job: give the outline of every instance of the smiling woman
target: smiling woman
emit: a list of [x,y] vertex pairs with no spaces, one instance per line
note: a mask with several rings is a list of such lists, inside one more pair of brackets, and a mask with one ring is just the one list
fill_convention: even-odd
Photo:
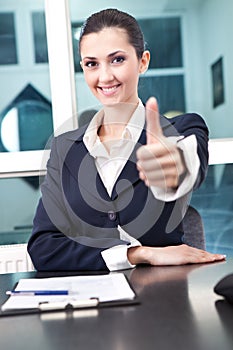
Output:
[[148,68],[150,56],[149,51],[145,50],[142,32],[134,17],[116,9],[107,9],[91,15],[84,24],[80,38],[80,51],[85,80],[91,91],[102,105],[102,109],[95,115],[89,125],[61,135],[53,140],[50,159],[47,166],[47,174],[41,188],[42,196],[35,214],[33,232],[28,244],[28,249],[35,267],[40,270],[115,270],[133,267],[138,264],[145,263],[153,265],[173,265],[210,262],[226,259],[224,255],[211,253],[186,245],[183,229],[182,220],[186,210],[190,192],[201,184],[205,177],[208,163],[208,130],[202,118],[197,114],[182,115],[174,119],[169,120],[160,115],[156,99],[151,97],[144,108],[138,94],[138,86],[139,76]]
[[[117,5],[119,9],[130,12],[136,17],[145,37],[146,46],[151,55],[149,67],[145,74],[140,74],[138,89],[139,95],[144,105],[150,95],[156,96],[161,114],[170,111],[196,111],[204,117],[210,131],[209,156],[209,174],[204,184],[193,196],[194,204],[205,219],[205,228],[208,250],[229,255],[231,234],[230,224],[232,215],[232,143],[233,125],[231,116],[232,100],[228,95],[232,88],[232,66],[227,63],[233,60],[232,45],[229,45],[229,39],[232,35],[231,14],[233,10],[233,3],[226,0],[220,2],[192,0],[148,0],[146,4],[124,0],[118,0]],[[85,81],[78,53],[79,35],[73,35],[73,52],[71,38],[71,25],[74,34],[86,18],[90,15],[90,11],[103,9],[109,6],[109,0],[100,0],[91,4],[78,0],[60,0],[55,2],[48,0],[13,0],[0,2],[0,44],[1,54],[0,61],[1,88],[0,111],[3,111],[26,84],[30,83],[52,102],[52,114],[55,134],[76,128],[78,115],[79,125],[86,124],[80,113],[88,111],[88,116],[101,108],[99,102],[90,91]],[[14,226],[19,225],[15,217],[15,194],[20,198],[20,183],[27,184],[19,178],[46,173],[46,164],[50,151],[31,150],[20,152],[0,152],[0,178],[17,177],[18,186],[6,186],[3,178],[5,192],[1,191],[1,224],[0,231],[10,231],[4,229],[4,221]],[[211,67],[221,56],[224,60],[224,103],[212,109]],[[5,148],[13,150],[19,149],[19,142],[10,143],[9,136],[3,136]],[[107,181],[112,177],[112,169],[110,165],[106,172],[105,181],[106,187],[111,188]],[[19,205],[24,213],[34,208],[35,204]],[[9,118],[16,124],[17,118],[13,111]],[[114,62],[122,61],[126,56],[121,54]],[[49,63],[45,60],[48,41]],[[123,135],[124,139],[130,136],[128,128]],[[107,140],[100,129],[98,137]],[[119,156],[122,145],[114,152]],[[2,132],[4,134],[8,124],[7,120]],[[216,218],[219,218],[219,229],[216,225]],[[27,195],[24,190],[23,197],[27,200]],[[214,26],[217,17],[219,26]],[[90,173],[89,167],[83,176]],[[114,118],[122,114],[117,112]],[[222,221],[225,213],[226,221]],[[75,60],[75,75],[73,60]]]

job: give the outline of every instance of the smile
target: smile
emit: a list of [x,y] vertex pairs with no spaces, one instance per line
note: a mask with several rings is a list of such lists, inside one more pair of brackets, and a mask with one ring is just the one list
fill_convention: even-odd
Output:
[[99,87],[99,88],[103,93],[105,95],[110,95],[114,93],[120,85],[120,84],[117,85],[109,87]]

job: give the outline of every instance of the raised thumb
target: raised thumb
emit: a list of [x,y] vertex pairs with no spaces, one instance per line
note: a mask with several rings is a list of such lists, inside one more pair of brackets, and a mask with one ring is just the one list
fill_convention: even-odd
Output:
[[151,144],[154,143],[160,139],[163,135],[162,129],[160,123],[160,117],[158,105],[157,101],[155,97],[150,97],[146,103],[146,126],[147,144]]

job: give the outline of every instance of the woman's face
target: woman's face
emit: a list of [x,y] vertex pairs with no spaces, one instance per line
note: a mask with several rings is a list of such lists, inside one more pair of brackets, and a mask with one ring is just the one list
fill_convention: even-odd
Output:
[[149,52],[145,51],[142,58],[138,59],[135,48],[129,43],[127,33],[122,29],[113,27],[111,28],[105,28],[101,31],[97,33],[93,33],[83,36],[81,43],[81,56],[82,60],[81,64],[83,69],[85,80],[94,95],[102,104],[107,105],[117,103],[138,103],[138,93],[137,93],[139,74],[144,72],[147,69],[149,61]]

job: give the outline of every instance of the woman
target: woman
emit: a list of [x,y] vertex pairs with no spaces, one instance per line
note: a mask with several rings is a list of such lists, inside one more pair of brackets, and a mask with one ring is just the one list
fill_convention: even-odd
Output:
[[147,70],[150,59],[150,52],[145,50],[143,35],[135,19],[126,13],[113,9],[107,9],[94,14],[87,19],[81,31],[80,46],[81,64],[86,82],[93,94],[104,106],[93,118],[89,125],[61,135],[53,140],[50,159],[47,166],[47,176],[41,188],[42,194],[34,220],[33,232],[28,244],[28,251],[37,270],[114,270],[134,267],[138,264],[145,263],[153,265],[173,265],[210,262],[226,259],[223,255],[210,253],[186,245],[182,225],[182,221],[191,191],[199,186],[205,178],[208,164],[208,129],[200,116],[193,114],[179,116],[169,121],[164,117],[159,115],[158,106],[154,96],[148,100],[145,108],[138,96],[138,77]]

